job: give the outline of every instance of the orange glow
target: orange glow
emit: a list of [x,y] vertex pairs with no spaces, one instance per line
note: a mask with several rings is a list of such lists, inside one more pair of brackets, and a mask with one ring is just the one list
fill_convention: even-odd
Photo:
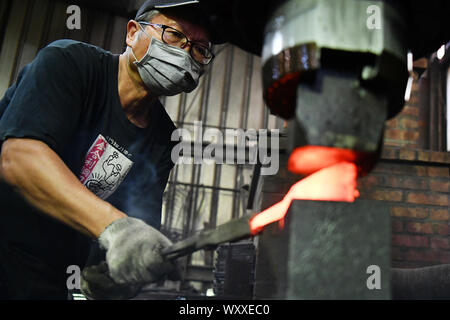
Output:
[[330,147],[318,146],[312,146],[307,146],[296,148],[291,154],[288,163],[288,170],[294,173],[304,175],[313,173],[319,170],[343,161],[352,162],[356,162],[359,155],[359,153],[353,150]]
[[271,223],[282,220],[285,216],[288,210],[292,200],[310,200],[333,201],[352,202],[360,195],[356,188],[357,168],[355,164],[350,162],[340,162],[317,172],[301,180],[292,186],[289,191],[281,201],[256,215],[250,221],[250,228],[253,235],[261,231],[263,227]]

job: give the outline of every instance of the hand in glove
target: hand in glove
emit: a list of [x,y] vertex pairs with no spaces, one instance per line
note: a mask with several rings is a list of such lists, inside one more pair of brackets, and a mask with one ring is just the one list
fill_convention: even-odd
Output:
[[136,218],[126,217],[115,221],[104,230],[99,238],[99,243],[102,248],[106,249],[106,260],[109,271],[109,275],[116,284],[133,285],[143,285],[161,280],[167,274],[171,280],[179,280],[179,272],[175,263],[166,259],[161,255],[161,251],[172,244],[170,240],[161,233],[141,220]]
[[115,283],[109,275],[109,270],[105,260],[99,264],[87,267],[83,269],[81,276],[81,291],[85,297],[91,300],[121,300],[134,298],[140,291],[142,287],[141,285],[124,285]]

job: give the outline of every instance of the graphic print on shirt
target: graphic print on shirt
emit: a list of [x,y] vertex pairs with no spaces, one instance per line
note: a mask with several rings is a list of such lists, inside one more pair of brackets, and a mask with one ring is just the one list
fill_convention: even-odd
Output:
[[92,192],[102,199],[108,198],[117,188],[127,175],[133,164],[133,162],[120,151],[112,145],[100,134],[95,141],[87,153],[80,176],[80,181]]

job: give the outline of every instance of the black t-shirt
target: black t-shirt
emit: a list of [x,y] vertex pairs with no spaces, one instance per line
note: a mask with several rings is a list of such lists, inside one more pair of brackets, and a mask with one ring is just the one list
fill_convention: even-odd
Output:
[[[70,40],[59,40],[42,49],[34,60],[21,71],[16,82],[8,89],[0,103],[0,143],[9,137],[38,139],[50,146],[87,188],[129,215],[142,219],[156,228],[160,227],[162,199],[169,173],[172,168],[171,153],[174,144],[170,138],[175,126],[159,101],[151,106],[150,125],[144,129],[136,127],[128,119],[121,106],[118,90],[118,78],[119,56],[92,45]],[[83,264],[88,253],[89,239],[59,222],[39,213],[29,205],[14,195],[3,184],[0,197],[1,219],[0,236],[54,265]]]

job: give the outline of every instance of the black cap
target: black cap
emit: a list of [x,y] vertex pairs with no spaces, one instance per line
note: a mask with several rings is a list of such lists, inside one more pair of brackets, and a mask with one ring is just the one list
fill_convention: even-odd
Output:
[[147,0],[139,9],[136,15],[136,19],[147,12],[156,9],[161,9],[174,8],[185,5],[189,6],[180,11],[180,17],[185,17],[189,20],[197,23],[205,27],[210,34],[212,44],[221,44],[225,42],[222,38],[214,29],[207,16],[201,9],[199,3],[201,2],[198,0]]

